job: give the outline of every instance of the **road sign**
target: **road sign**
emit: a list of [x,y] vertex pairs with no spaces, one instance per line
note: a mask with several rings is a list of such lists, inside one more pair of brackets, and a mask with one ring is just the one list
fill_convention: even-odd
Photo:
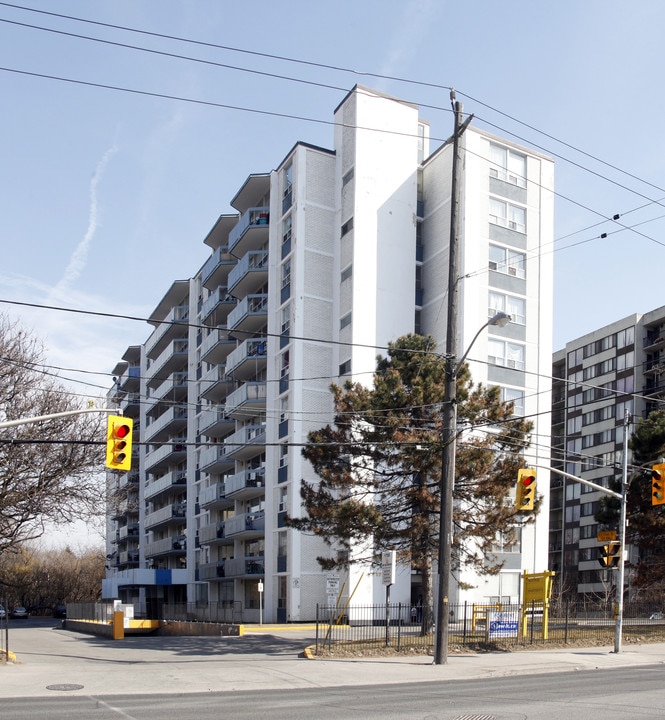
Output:
[[327,595],[331,595],[335,596],[338,594],[340,585],[340,580],[339,576],[327,576],[326,581],[326,589]]
[[395,584],[396,559],[396,551],[392,550],[382,552],[382,579],[383,585],[388,586]]
[[606,530],[604,531],[599,531],[597,535],[597,541],[602,543],[609,542],[617,540],[617,532],[613,530]]

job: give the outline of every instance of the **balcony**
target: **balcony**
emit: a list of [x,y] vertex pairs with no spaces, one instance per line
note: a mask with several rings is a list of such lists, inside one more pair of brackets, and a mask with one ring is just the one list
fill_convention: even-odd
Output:
[[148,396],[146,400],[148,404],[148,409],[156,403],[161,400],[175,401],[180,400],[186,400],[188,387],[188,376],[186,371],[179,371],[171,374],[153,389],[148,388]]
[[266,431],[265,424],[254,424],[244,426],[234,433],[224,439],[224,444],[227,455],[235,460],[246,460],[255,456],[260,453],[265,449]]
[[643,362],[643,375],[654,375],[657,377],[661,376],[665,370],[665,358],[657,357]]
[[223,579],[225,576],[225,561],[219,561],[217,562],[209,563],[200,565],[198,569],[199,571],[199,580],[210,580]]
[[243,341],[238,347],[229,354],[226,363],[226,374],[232,376],[235,380],[244,381],[256,376],[266,368],[267,362],[267,343],[265,338],[252,338]]
[[229,273],[228,284],[229,290],[235,297],[242,297],[260,288],[266,284],[268,280],[268,252],[264,250],[259,251],[251,251],[244,255],[233,270]]
[[226,481],[221,481],[202,490],[199,495],[199,502],[200,506],[209,509],[223,509],[234,505],[234,501],[227,497],[226,490]]
[[230,295],[226,286],[222,286],[217,288],[202,304],[200,312],[200,317],[202,321],[214,326],[217,326],[225,323],[229,312],[233,309],[237,301],[234,297]]
[[253,513],[246,513],[233,516],[225,521],[225,533],[226,537],[247,539],[263,537],[265,529],[265,518],[263,510]]
[[643,339],[643,349],[653,351],[657,349],[662,349],[665,345],[665,333],[660,329],[648,332]]
[[145,554],[146,558],[167,555],[184,555],[186,551],[186,536],[182,535],[178,535],[147,543],[145,547]]
[[264,494],[265,478],[265,468],[257,468],[242,471],[226,478],[226,491],[227,497],[237,500],[244,500],[258,497]]
[[165,377],[178,370],[186,366],[188,357],[188,341],[184,339],[178,339],[169,343],[158,357],[150,363],[147,382],[149,386],[153,387],[159,385]]
[[139,524],[137,523],[131,523],[120,528],[117,534],[117,539],[121,541],[130,539],[134,538],[138,539],[140,531]]
[[145,500],[154,500],[163,495],[173,492],[183,492],[186,487],[187,479],[186,471],[182,470],[174,470],[153,481],[146,486],[144,492]]
[[144,440],[147,441],[164,439],[168,439],[174,435],[186,432],[188,410],[187,406],[172,406],[146,426]]
[[235,578],[258,576],[263,576],[265,572],[265,558],[260,556],[250,556],[252,557],[236,558],[225,561],[225,573],[226,577]]
[[121,376],[116,379],[116,387],[123,392],[137,392],[140,388],[140,366],[128,366]]
[[228,355],[236,346],[236,339],[229,339],[227,327],[219,327],[212,330],[204,339],[201,345],[201,359],[212,364],[222,364]]
[[145,468],[153,473],[157,472],[157,468],[180,463],[185,461],[187,453],[186,438],[172,438],[173,441],[166,443],[154,450],[146,454],[145,461]]
[[269,207],[265,206],[263,207],[254,207],[250,208],[242,214],[238,222],[229,234],[229,242],[228,251],[233,253],[236,257],[240,256],[252,249],[257,249],[263,246],[268,242],[269,224]]
[[225,531],[225,523],[228,521],[219,521],[203,526],[199,530],[199,543],[202,545],[207,545],[232,544],[234,540],[227,538]]
[[200,454],[200,469],[209,473],[222,473],[234,468],[234,460],[227,455],[225,447],[216,445],[203,448]]
[[188,334],[189,307],[187,305],[175,306],[159,325],[155,329],[145,343],[145,352],[147,356],[151,358],[160,354],[168,343],[176,339],[186,339]]
[[213,366],[201,377],[200,388],[200,394],[202,398],[215,402],[225,398],[228,393],[233,389],[233,384],[231,380],[226,377],[226,364],[218,364]]
[[133,415],[138,414],[140,402],[140,392],[131,392],[126,394],[119,399],[119,407],[123,414],[132,416]]
[[242,299],[234,309],[228,316],[228,325],[229,331],[241,331],[249,333],[255,333],[265,327],[267,323],[268,299],[268,295],[264,293],[260,294],[249,295]]
[[161,526],[174,525],[180,525],[185,523],[186,519],[186,502],[177,502],[168,505],[146,515],[144,524],[147,529],[153,529]]
[[203,408],[198,418],[198,434],[216,438],[225,436],[235,428],[235,420],[225,414],[224,410],[216,410]]
[[226,285],[226,280],[231,269],[235,266],[237,259],[229,255],[227,247],[218,247],[204,264],[201,273],[201,281],[204,287],[211,289]]
[[260,411],[265,409],[267,389],[267,385],[265,381],[252,381],[244,384],[226,398],[225,407],[225,414],[231,417],[246,417],[248,413]]

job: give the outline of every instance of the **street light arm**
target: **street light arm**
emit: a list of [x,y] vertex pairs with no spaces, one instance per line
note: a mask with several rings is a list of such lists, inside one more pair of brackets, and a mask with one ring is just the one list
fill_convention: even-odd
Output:
[[478,330],[471,341],[462,357],[453,367],[453,373],[455,376],[468,356],[474,344],[482,332],[489,326],[494,326],[503,327],[512,320],[512,316],[504,312],[498,312],[483,325]]

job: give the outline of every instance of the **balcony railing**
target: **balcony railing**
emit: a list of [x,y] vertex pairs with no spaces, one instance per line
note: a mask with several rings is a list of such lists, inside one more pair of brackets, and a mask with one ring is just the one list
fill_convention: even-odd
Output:
[[229,239],[228,252],[232,252],[239,242],[250,228],[266,228],[269,224],[269,207],[257,207],[249,208],[240,218],[236,225],[229,234]]

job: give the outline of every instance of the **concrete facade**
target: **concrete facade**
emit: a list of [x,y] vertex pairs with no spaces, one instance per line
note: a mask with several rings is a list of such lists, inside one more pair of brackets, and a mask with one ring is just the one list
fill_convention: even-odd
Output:
[[[444,353],[450,214],[450,145],[429,153],[429,128],[413,105],[357,85],[335,110],[334,151],[298,142],[272,172],[250,175],[230,203],[236,213],[221,216],[205,239],[212,256],[191,279],[174,282],[150,319],[156,328],[142,347],[130,349],[116,369],[119,379],[110,395],[138,417],[141,442],[131,489],[137,505],[123,504],[122,477],[108,476],[117,501],[109,511],[109,570],[103,596],[159,603],[221,604],[241,610],[243,621],[299,621],[312,619],[338,580],[343,597],[361,605],[385,600],[381,578],[364,567],[332,575],[321,570],[315,558],[328,550],[320,541],[285,527],[284,516],[301,514],[300,479],[315,479],[300,451],[308,433],[331,421],[330,383],[348,379],[370,384],[378,350],[407,332],[432,333]],[[535,419],[533,463],[549,464],[549,423],[540,419],[550,402],[552,286],[552,160],[469,127],[463,141],[459,348],[466,348],[489,316],[502,309],[516,318],[509,326],[482,332],[469,356],[474,381],[501,386],[504,399],[515,403],[515,412]],[[467,573],[462,578],[476,589],[457,593],[454,602],[481,601],[496,595],[518,600],[520,570],[543,571],[547,563],[547,512],[506,556],[506,571],[488,580]],[[417,589],[410,568],[399,568],[390,600],[411,604]],[[140,367],[137,403],[127,404],[131,386],[122,378]],[[539,493],[549,496],[547,473],[539,473]],[[123,539],[132,530],[132,565]],[[153,573],[139,580],[136,571]]]

